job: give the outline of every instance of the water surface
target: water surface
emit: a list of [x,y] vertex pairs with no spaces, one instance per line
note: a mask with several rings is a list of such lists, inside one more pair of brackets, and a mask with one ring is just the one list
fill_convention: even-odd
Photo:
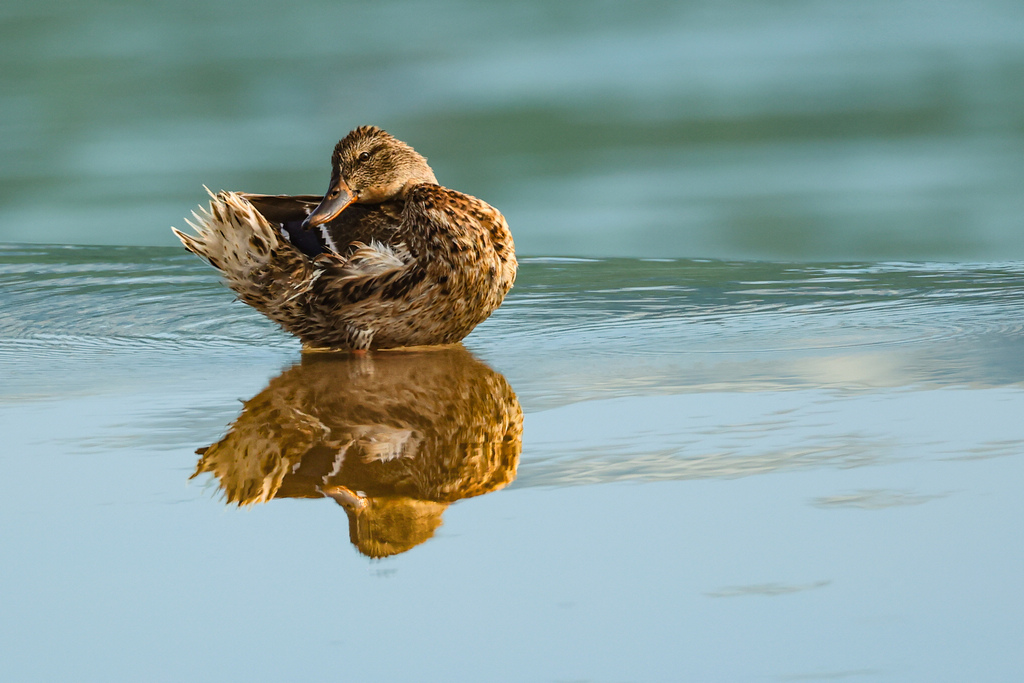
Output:
[[527,259],[508,302],[457,349],[432,354],[375,354],[368,359],[303,357],[296,342],[237,301],[197,259],[170,249],[5,245],[0,252],[0,415],[6,483],[0,527],[5,559],[0,660],[14,680],[338,679],[615,681],[740,680],[1013,680],[1024,672],[1019,487],[1024,467],[1024,268],[1014,263],[795,264],[735,261]]

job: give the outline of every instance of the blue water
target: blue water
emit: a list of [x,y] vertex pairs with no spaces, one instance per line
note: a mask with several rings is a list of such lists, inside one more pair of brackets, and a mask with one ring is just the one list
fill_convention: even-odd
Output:
[[[1014,680],[1024,671],[1019,486],[1024,470],[1023,272],[1019,264],[779,264],[748,262],[527,259],[508,303],[469,337],[452,386],[428,355],[376,354],[367,359],[302,359],[298,344],[231,297],[207,266],[175,249],[57,248],[9,245],[1,251],[0,428],[4,436],[0,541],[6,550],[0,606],[0,661],[11,680],[334,680],[343,675],[379,680],[511,681]],[[358,453],[369,466],[396,467],[430,458],[431,435],[480,419],[460,411],[429,418],[460,394],[460,381],[511,426],[512,460],[483,491],[432,477],[370,501],[404,505],[437,527],[391,557],[370,560],[353,542],[346,510],[324,493]],[[228,503],[241,479],[195,472],[202,448],[234,438],[237,468],[250,468],[266,502]],[[450,486],[452,503],[430,503],[430,486]],[[267,458],[288,447],[297,461]],[[515,431],[517,404],[523,410],[521,442]]]

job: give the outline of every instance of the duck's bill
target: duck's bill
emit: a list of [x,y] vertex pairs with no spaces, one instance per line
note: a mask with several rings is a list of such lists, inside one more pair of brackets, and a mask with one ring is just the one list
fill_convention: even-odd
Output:
[[355,196],[349,193],[342,183],[341,185],[332,185],[327,194],[320,203],[303,222],[301,227],[306,230],[322,225],[332,220],[351,204],[355,201]]

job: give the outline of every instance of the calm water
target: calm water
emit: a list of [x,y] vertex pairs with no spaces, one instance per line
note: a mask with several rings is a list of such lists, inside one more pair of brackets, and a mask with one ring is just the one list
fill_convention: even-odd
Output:
[[[628,681],[1015,681],[1024,679],[1024,501],[1024,5],[1016,0],[629,2],[372,2],[9,0],[0,6],[0,456],[6,484],[0,503],[0,679],[20,681]],[[378,353],[367,359],[302,355],[296,342],[236,301],[204,264],[175,247],[169,229],[205,196],[200,186],[271,193],[322,192],[332,144],[352,126],[380,124],[428,156],[442,183],[487,199],[507,215],[521,253],[528,257],[508,302],[458,348],[430,353]]]
[[1017,680],[1024,671],[1024,547],[1020,542],[1024,462],[1024,269],[1018,264],[782,264],[723,261],[527,259],[509,301],[458,349],[427,354],[379,353],[365,360],[301,355],[297,344],[230,296],[207,266],[177,250],[154,248],[69,248],[8,245],[0,250],[0,429],[4,435],[0,540],[4,549],[0,661],[9,680],[337,680],[512,681]]
[[330,147],[357,124],[380,124],[428,155],[443,183],[485,198],[506,212],[522,252],[530,255],[751,258],[789,260],[1024,260],[1024,5],[1018,0],[889,0],[570,2],[381,1],[372,3],[251,1],[4,0],[0,19],[0,242],[172,245],[168,228],[205,196],[200,186],[270,193],[322,192],[327,182]]

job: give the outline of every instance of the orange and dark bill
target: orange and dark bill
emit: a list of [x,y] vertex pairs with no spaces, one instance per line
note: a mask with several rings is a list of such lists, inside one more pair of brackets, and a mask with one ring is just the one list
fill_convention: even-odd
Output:
[[349,192],[343,180],[336,183],[332,182],[331,186],[322,201],[309,215],[303,222],[301,227],[305,230],[322,225],[332,220],[357,199],[355,195]]

